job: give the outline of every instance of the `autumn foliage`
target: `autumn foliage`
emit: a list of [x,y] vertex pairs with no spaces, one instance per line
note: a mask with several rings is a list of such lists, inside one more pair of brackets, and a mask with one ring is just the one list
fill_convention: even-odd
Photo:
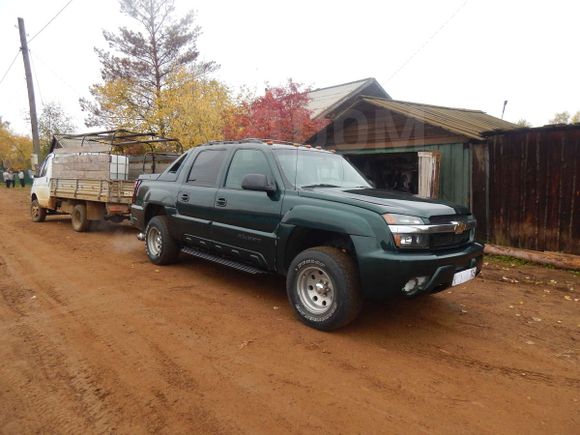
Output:
[[309,99],[307,94],[308,90],[298,83],[289,80],[284,86],[267,88],[264,95],[256,98],[243,101],[236,108],[224,130],[225,139],[234,140],[251,137],[272,139],[293,142],[304,142],[325,125],[326,120],[313,120],[310,111],[307,107]]
[[30,159],[32,151],[32,142],[29,137],[16,134],[11,131],[8,123],[3,122],[0,116],[0,167],[15,170],[24,169],[30,167]]

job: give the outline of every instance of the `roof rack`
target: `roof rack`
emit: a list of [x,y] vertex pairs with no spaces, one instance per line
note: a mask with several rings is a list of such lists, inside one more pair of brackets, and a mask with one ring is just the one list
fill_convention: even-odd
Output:
[[214,145],[233,144],[254,143],[258,142],[259,143],[270,145],[276,144],[285,145],[300,146],[304,146],[304,144],[293,142],[274,139],[256,138],[247,138],[238,140],[233,140],[225,141],[227,140],[217,141],[211,141],[203,145]]

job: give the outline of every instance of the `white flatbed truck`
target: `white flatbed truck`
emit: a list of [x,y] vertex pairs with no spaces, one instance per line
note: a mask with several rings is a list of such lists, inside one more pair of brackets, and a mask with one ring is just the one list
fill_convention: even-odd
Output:
[[39,167],[30,193],[31,209],[31,217],[34,222],[43,222],[50,214],[70,214],[73,230],[80,232],[88,231],[92,222],[106,220],[119,223],[129,218],[135,180],[142,174],[161,172],[173,162],[182,152],[182,145],[176,140],[157,136],[151,133],[142,134],[121,130],[109,131],[76,135],[54,135],[50,152]]

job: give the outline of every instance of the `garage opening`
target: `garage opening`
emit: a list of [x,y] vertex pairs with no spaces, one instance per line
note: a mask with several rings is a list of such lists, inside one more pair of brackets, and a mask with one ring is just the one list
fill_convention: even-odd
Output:
[[373,183],[376,188],[405,192],[429,198],[437,198],[439,189],[440,151],[420,152],[392,153],[345,155],[348,160],[354,165]]

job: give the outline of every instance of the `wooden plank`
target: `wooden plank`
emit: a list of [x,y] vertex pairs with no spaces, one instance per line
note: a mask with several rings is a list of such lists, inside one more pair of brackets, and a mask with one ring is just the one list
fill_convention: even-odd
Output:
[[580,270],[580,255],[565,254],[557,252],[543,251],[543,252],[502,246],[490,244],[486,244],[484,250],[485,254],[498,255],[503,255],[538,263],[552,265],[560,268],[574,270]]
[[481,144],[472,144],[472,154],[471,152],[472,162],[471,195],[471,210],[477,220],[476,237],[480,240],[486,240],[487,236],[487,227],[486,229],[487,215],[486,205],[487,197],[487,170],[486,163],[488,146],[486,142]]
[[538,163],[537,142],[533,133],[527,132],[525,142],[525,162],[523,178],[524,185],[523,188],[525,194],[523,196],[524,200],[522,205],[523,211],[521,234],[521,246],[527,249],[534,249],[536,241],[536,231],[538,223],[538,205],[536,197],[537,195],[537,169]]
[[556,251],[559,249],[558,245],[559,227],[558,229],[559,219],[558,213],[559,205],[559,196],[561,153],[561,143],[562,137],[560,133],[556,131],[554,132],[548,132],[546,144],[550,149],[546,152],[547,166],[546,191],[546,202],[545,227],[544,231],[545,239],[545,243],[542,250]]
[[50,186],[51,196],[60,198],[86,200],[98,202],[110,202],[131,204],[132,198],[134,184],[131,182],[118,180],[118,181],[89,180],[67,179],[53,179]]

